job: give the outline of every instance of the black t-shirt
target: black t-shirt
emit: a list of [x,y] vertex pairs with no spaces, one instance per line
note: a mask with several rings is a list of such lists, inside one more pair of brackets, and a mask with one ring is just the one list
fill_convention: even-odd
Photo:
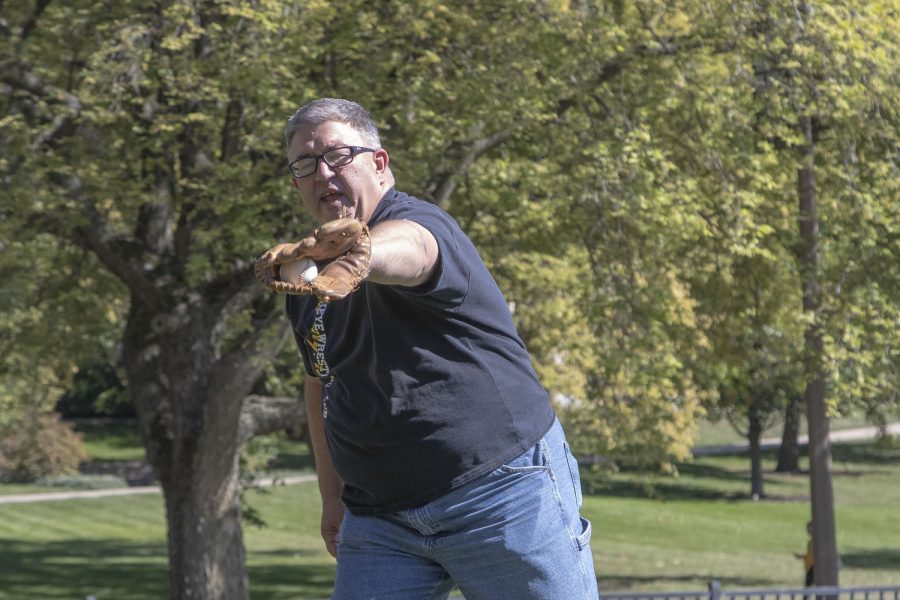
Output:
[[533,446],[547,432],[554,418],[547,394],[538,381],[526,349],[516,331],[506,301],[473,245],[452,217],[434,205],[391,189],[379,203],[369,223],[370,227],[387,220],[410,220],[430,231],[439,245],[439,266],[428,284],[413,288],[364,282],[359,290],[341,300],[323,303],[310,296],[287,296],[286,310],[308,373],[321,378],[324,384],[323,411],[326,437],[335,468],[345,484],[342,501],[354,514],[382,514],[421,505],[499,466]]

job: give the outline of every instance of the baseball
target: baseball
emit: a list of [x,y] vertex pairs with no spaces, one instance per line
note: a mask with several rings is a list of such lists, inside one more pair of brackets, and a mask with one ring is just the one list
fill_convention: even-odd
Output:
[[280,271],[280,280],[292,283],[308,283],[315,279],[318,272],[316,264],[311,258],[303,258],[297,261],[282,264]]

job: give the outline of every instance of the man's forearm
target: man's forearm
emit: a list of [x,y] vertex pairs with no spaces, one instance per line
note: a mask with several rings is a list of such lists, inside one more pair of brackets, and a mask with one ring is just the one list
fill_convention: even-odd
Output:
[[322,383],[318,378],[307,377],[304,387],[304,394],[307,410],[309,433],[317,474],[320,493],[324,500],[340,499],[343,484],[333,465],[324,432],[324,423],[322,415]]
[[403,220],[381,222],[370,230],[372,245],[369,280],[377,283],[408,286],[414,286],[425,283],[434,271],[439,253],[437,242],[428,230],[414,222]]

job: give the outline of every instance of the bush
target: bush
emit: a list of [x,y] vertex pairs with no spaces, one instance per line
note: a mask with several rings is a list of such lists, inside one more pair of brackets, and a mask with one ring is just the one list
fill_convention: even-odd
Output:
[[87,455],[82,437],[56,413],[44,413],[8,429],[0,437],[0,480],[12,482],[31,482],[39,478],[75,474],[81,462],[87,460]]

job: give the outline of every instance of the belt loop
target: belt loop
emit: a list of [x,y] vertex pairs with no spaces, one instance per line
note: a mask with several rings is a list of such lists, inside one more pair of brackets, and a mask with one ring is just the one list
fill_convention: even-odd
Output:
[[538,446],[540,455],[540,466],[549,466],[551,461],[550,448],[545,436],[538,442]]

